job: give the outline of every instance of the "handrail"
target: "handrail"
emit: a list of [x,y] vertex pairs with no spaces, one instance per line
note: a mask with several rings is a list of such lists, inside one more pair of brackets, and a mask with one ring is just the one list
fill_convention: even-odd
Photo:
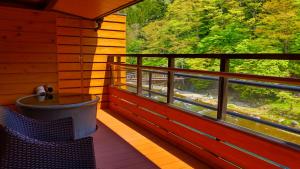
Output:
[[300,54],[269,54],[265,53],[267,54],[109,54],[108,56],[127,57],[151,57],[156,58],[154,57],[165,58],[170,58],[168,57],[177,58],[201,58],[228,59],[262,59],[281,60],[300,60]]
[[[166,96],[168,101],[168,104],[173,102],[173,99],[191,103],[191,102],[191,101],[179,98],[174,95],[174,76],[179,76],[211,80],[219,80],[218,104],[217,107],[199,105],[210,109],[217,110],[217,120],[222,119],[225,113],[242,118],[255,121],[264,124],[282,129],[291,132],[299,134],[300,130],[286,126],[250,117],[233,112],[227,111],[227,93],[228,83],[232,83],[246,85],[270,88],[291,91],[300,91],[300,78],[282,77],[268,76],[239,73],[233,73],[229,72],[229,63],[231,59],[264,59],[287,60],[300,60],[300,54],[124,54],[119,54],[115,55],[107,55],[119,58],[117,62],[110,62],[112,69],[116,66],[117,70],[128,69],[139,70],[137,81],[138,95],[142,97],[142,90],[145,90],[154,94],[150,84],[148,89],[143,89],[141,82],[143,81],[141,75],[143,70],[150,73],[149,78],[152,78],[152,73],[164,74],[168,74],[167,85],[168,92]],[[142,65],[142,58],[146,57],[152,57],[167,58],[169,63],[174,61],[175,58],[203,58],[220,59],[220,71],[193,70],[177,68],[168,64],[168,67],[146,66]],[[136,64],[127,64],[120,61],[122,57],[136,57],[139,62]],[[169,75],[173,75],[170,78]],[[192,103],[193,104],[199,104],[197,103]]]

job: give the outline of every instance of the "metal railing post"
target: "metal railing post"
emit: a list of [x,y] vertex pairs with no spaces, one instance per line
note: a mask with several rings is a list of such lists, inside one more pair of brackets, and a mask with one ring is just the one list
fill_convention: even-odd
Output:
[[[168,104],[172,104],[174,101],[174,72],[168,71],[168,75],[167,90],[167,102]],[[174,57],[168,57],[168,68],[174,68],[175,66],[175,61]]]
[[[226,114],[227,109],[227,105],[228,89],[228,78],[220,77],[219,78],[219,84],[218,97],[218,101],[217,118],[218,120],[223,119],[225,114]],[[227,57],[223,57],[221,58],[220,67],[220,72],[228,72],[229,70],[229,59],[225,58]]]
[[[149,71],[149,81],[148,85],[149,83],[149,89],[148,87],[149,91],[153,90],[152,89],[152,73],[153,72]],[[152,92],[148,92],[148,96],[151,97],[151,93]]]
[[141,69],[142,63],[142,58],[143,57],[139,56],[137,58],[137,94],[141,96],[142,94],[142,67]]

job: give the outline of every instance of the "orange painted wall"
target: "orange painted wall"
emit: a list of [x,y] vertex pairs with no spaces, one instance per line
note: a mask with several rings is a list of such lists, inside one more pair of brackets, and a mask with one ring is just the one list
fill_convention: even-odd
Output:
[[12,8],[0,7],[0,105],[14,104],[15,100],[19,97],[33,93],[36,86],[45,84],[49,84],[53,86],[58,93],[87,93],[99,95],[101,97],[102,105],[106,105],[108,100],[107,89],[109,75],[107,71],[107,54],[126,53],[126,17],[119,15],[111,15],[105,18],[100,30],[95,30],[96,24],[92,21],[80,18],[52,12],[42,12]]

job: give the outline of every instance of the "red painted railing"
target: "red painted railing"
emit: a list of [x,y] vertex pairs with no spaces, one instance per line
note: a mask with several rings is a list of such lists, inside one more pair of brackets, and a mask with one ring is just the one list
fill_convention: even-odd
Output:
[[201,160],[210,164],[216,168],[238,168],[238,167],[255,169],[258,168],[264,169],[286,167],[296,169],[300,168],[300,151],[285,145],[266,139],[262,137],[233,128],[220,121],[216,121],[190,114],[165,104],[154,101],[114,87],[110,87],[109,91],[110,97],[110,108],[128,118],[136,123],[141,125],[152,132],[166,140],[191,153]]

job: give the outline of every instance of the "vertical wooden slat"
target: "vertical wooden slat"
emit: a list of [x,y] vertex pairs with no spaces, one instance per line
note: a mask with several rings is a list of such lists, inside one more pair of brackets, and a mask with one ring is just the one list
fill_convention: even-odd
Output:
[[[168,71],[168,75],[167,90],[167,102],[168,104],[172,104],[174,101],[174,72]],[[168,60],[168,68],[174,68],[175,66],[175,59],[173,57],[169,57]]]
[[[219,78],[219,83],[218,100],[218,104],[217,119],[223,119],[227,109],[227,105],[228,87],[228,78],[220,77]],[[229,59],[222,57],[221,59],[220,68],[220,72],[228,72],[229,70]]]
[[138,65],[137,70],[137,93],[138,95],[142,95],[142,70],[140,66],[142,66],[142,58],[143,57],[139,56],[137,58],[137,67]]

